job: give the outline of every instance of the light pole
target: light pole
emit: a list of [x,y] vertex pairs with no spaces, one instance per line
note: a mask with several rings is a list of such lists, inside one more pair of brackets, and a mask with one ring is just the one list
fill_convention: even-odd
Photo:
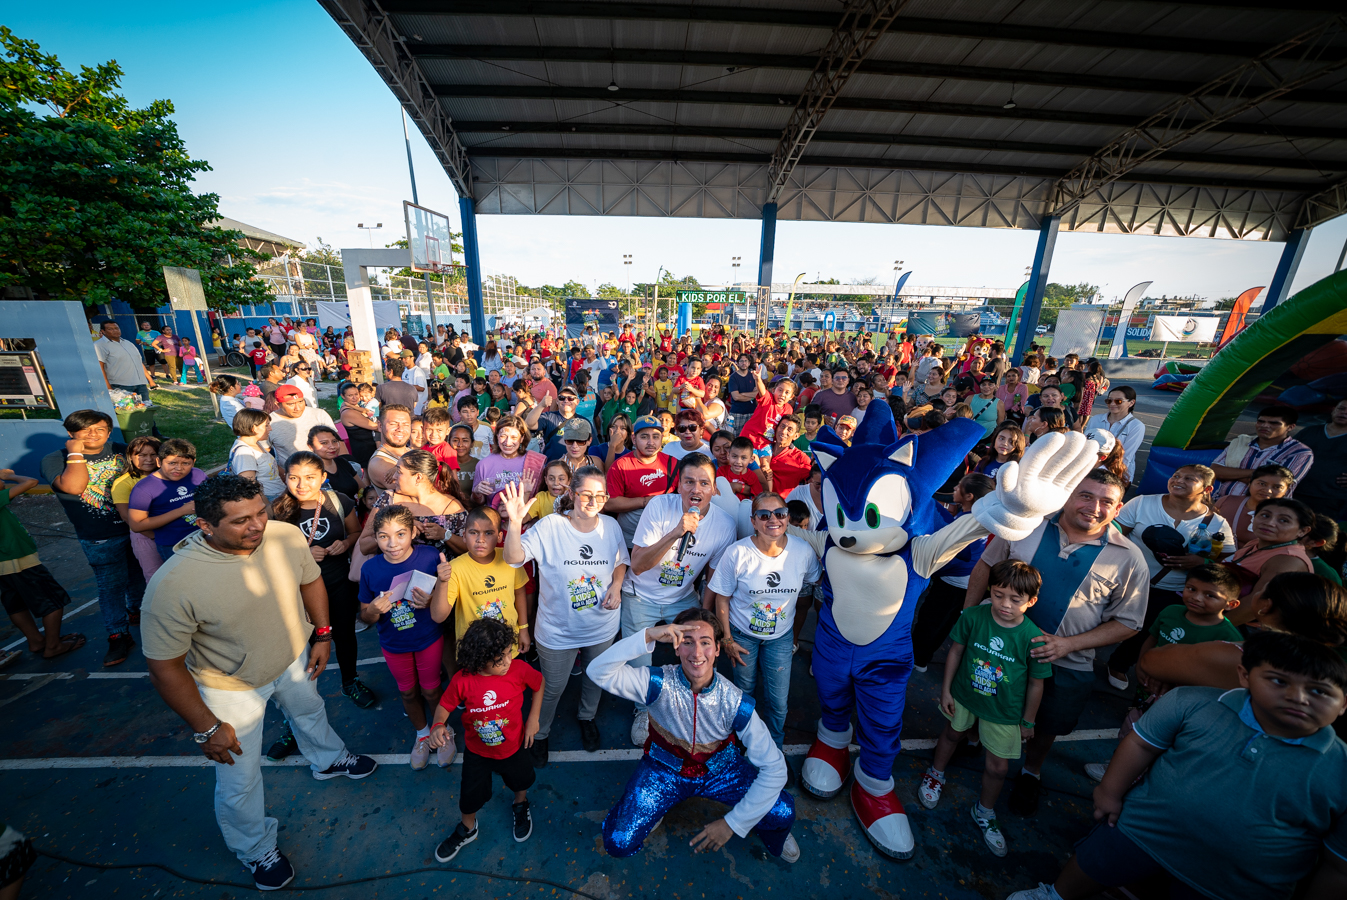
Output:
[[737,284],[737,269],[740,267],[742,258],[741,256],[732,256],[732,284]]
[[357,228],[366,231],[369,239],[370,250],[372,247],[372,231],[381,229],[383,227],[381,222],[373,226],[366,226],[362,223],[358,223]]
[[633,263],[633,258],[632,254],[623,254],[624,271],[626,274],[626,314],[630,314],[631,294],[630,268]]

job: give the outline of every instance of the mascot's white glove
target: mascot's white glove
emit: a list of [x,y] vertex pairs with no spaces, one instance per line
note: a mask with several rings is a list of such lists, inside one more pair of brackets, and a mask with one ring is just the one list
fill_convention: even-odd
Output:
[[972,511],[973,518],[993,534],[1008,541],[1025,539],[1041,522],[1044,517],[1060,510],[1074,488],[1088,472],[1097,467],[1099,445],[1076,432],[1046,434],[1028,448],[1021,461],[1007,463],[998,470],[996,490],[975,502]]

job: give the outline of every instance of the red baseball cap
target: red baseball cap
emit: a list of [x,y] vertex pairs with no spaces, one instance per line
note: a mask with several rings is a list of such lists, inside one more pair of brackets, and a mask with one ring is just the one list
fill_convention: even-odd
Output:
[[303,393],[299,388],[292,385],[282,385],[276,389],[274,396],[278,402],[283,402],[290,399],[303,399]]

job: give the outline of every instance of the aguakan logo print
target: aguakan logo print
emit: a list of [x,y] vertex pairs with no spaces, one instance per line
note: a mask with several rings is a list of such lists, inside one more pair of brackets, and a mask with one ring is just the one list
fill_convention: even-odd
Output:
[[781,579],[781,575],[776,572],[770,572],[766,577],[766,582],[768,586],[774,588],[780,585]]
[[496,585],[496,582],[493,575],[487,575],[484,579],[484,584],[485,588],[490,589],[494,589]]
[[990,649],[995,652],[999,652],[1003,650],[1004,642],[1002,638],[998,637],[992,637],[989,642]]
[[579,549],[579,554],[582,559],[587,560],[591,559],[593,555],[593,550],[591,546],[586,544],[581,546]]
[[483,706],[490,706],[496,703],[497,697],[497,693],[493,690],[489,690],[484,693],[482,701]]

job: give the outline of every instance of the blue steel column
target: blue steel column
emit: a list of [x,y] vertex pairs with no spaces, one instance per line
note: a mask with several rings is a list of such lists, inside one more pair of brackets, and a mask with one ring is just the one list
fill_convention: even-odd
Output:
[[1288,235],[1272,281],[1267,292],[1261,310],[1265,314],[1287,298],[1309,238],[1310,229],[1294,229]]
[[765,203],[762,209],[762,224],[760,250],[760,260],[757,285],[766,286],[770,289],[772,282],[772,273],[774,257],[774,245],[778,205],[773,202]]
[[479,255],[475,216],[475,203],[472,197],[460,197],[459,203],[461,212],[466,269],[470,323],[473,342],[483,348],[486,342],[486,327],[482,291],[482,276]]
[[1047,216],[1042,221],[1033,265],[1020,319],[1018,332],[1011,359],[1022,362],[1023,356],[1033,341],[1038,323],[1061,218],[1060,216]]

